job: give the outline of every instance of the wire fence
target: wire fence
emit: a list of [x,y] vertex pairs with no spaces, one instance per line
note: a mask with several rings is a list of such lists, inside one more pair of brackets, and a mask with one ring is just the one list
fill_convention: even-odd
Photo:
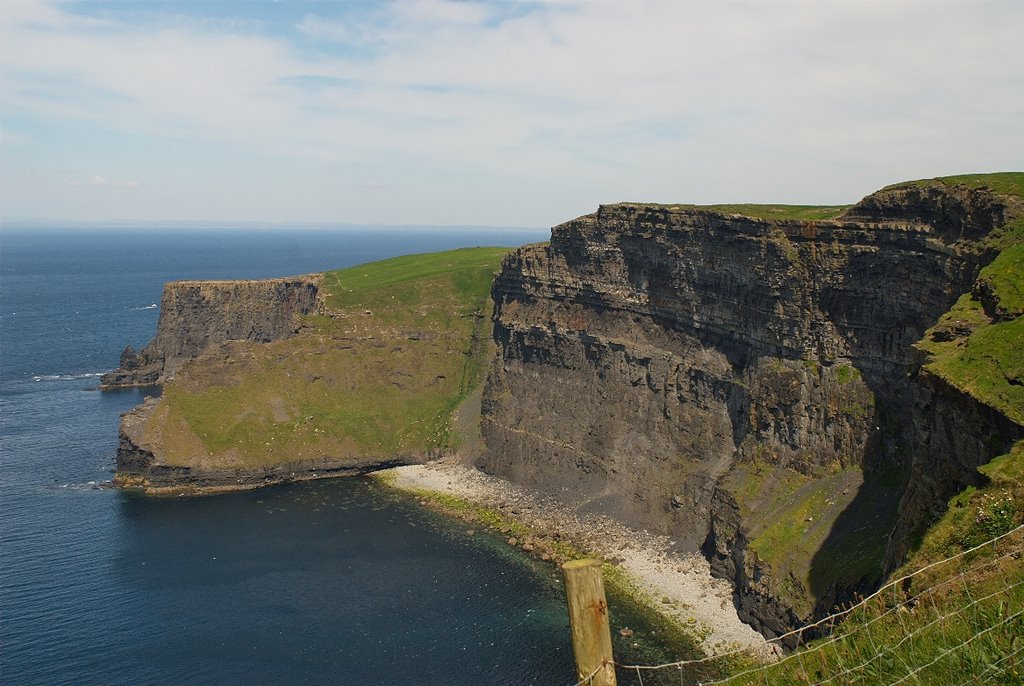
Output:
[[[1024,524],[973,547],[927,565],[891,581],[858,602],[807,625],[768,640],[783,656],[770,664],[752,659],[746,649],[735,649],[700,658],[655,665],[615,665],[618,669],[633,676],[643,686],[645,677],[659,676],[659,683],[668,683],[666,671],[675,670],[680,684],[708,686],[750,684],[804,684],[815,686],[856,683],[895,686],[902,684],[943,684],[1008,683],[1010,675],[1024,683],[1019,671],[1024,667],[1024,562]],[[731,675],[703,680],[693,677],[693,668],[710,667]],[[574,685],[591,685],[600,667]],[[795,649],[783,654],[780,648],[795,645]]]

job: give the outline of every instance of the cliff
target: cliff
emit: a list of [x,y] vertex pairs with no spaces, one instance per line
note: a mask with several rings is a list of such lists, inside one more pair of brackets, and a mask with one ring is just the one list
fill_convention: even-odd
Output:
[[717,208],[614,204],[554,228],[549,245],[528,246],[507,257],[493,286],[495,339],[501,351],[485,386],[482,427],[487,449],[478,464],[487,471],[553,491],[584,509],[604,511],[624,521],[672,535],[684,549],[705,551],[717,573],[734,581],[740,614],[768,634],[782,632],[875,583],[907,547],[908,537],[941,510],[949,496],[980,477],[975,469],[1023,436],[1022,423],[930,371],[918,341],[976,282],[982,269],[1001,253],[1004,226],[1022,214],[1020,200],[979,186],[935,181],[884,189],[832,219],[788,219],[788,208],[750,208],[747,217]]
[[147,363],[128,374],[158,367],[164,393],[122,417],[115,485],[141,488],[151,493],[233,490],[298,480],[359,473],[396,465],[420,462],[452,452],[466,439],[452,417],[458,407],[478,386],[490,353],[484,315],[491,279],[506,249],[482,248],[396,259],[321,275],[250,282],[180,282],[166,285],[157,335],[139,356]]
[[[157,335],[139,354],[128,348],[104,388],[163,381],[164,395],[123,416],[116,483],[157,492],[236,489],[419,462],[460,450],[478,425],[484,447],[476,463],[486,471],[550,492],[565,504],[672,536],[682,550],[704,552],[716,574],[732,582],[739,615],[767,635],[779,634],[874,586],[913,552],[952,497],[971,486],[984,487],[993,458],[1020,459],[1024,424],[1024,173],[907,182],[880,191],[847,208],[611,204],[553,229],[550,244],[415,256],[319,275],[261,282],[181,282],[166,287]],[[485,375],[479,412],[455,421],[456,407],[478,394]],[[492,347],[485,342],[488,292],[494,303]]]
[[138,353],[128,346],[122,354],[119,368],[101,377],[101,388],[108,390],[121,387],[154,385],[171,378],[182,365],[210,346],[230,340],[243,340],[265,343],[285,338],[296,331],[296,316],[316,312],[320,305],[318,297],[321,279],[319,275],[304,276],[256,281],[181,281],[166,284],[163,291],[156,334],[152,341]]

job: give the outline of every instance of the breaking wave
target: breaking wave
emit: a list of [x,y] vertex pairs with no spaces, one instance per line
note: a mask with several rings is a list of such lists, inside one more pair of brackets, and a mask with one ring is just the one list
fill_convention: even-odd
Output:
[[89,481],[82,483],[54,483],[45,487],[52,490],[64,489],[78,491],[97,490],[103,490],[112,488],[114,484],[110,481]]
[[46,375],[36,375],[32,376],[32,380],[36,382],[57,381],[63,381],[80,380],[101,377],[105,372],[98,372],[96,373],[62,374]]

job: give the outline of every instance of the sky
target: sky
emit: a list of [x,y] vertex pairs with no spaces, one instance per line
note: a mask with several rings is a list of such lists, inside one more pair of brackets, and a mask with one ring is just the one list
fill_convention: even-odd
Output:
[[0,0],[0,220],[180,220],[524,226],[548,227],[616,201],[846,204],[892,182],[940,175],[1024,169],[1024,3],[1019,0],[752,1],[621,0],[453,1],[64,1]]

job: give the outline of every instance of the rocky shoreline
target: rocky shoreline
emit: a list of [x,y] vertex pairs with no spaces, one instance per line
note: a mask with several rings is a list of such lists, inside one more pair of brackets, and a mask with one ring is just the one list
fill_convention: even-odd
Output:
[[[416,494],[437,494],[456,498],[497,513],[528,528],[531,533],[524,537],[509,536],[508,543],[555,564],[562,562],[561,542],[601,558],[626,574],[647,603],[700,639],[700,648],[710,655],[740,648],[765,656],[775,655],[774,646],[752,628],[740,621],[732,601],[733,589],[726,581],[712,577],[708,561],[698,553],[679,554],[667,537],[629,528],[603,515],[582,514],[551,497],[484,473],[451,458],[420,465],[401,466],[379,472],[382,480],[395,488]],[[430,499],[424,497],[423,504],[430,505]]]

